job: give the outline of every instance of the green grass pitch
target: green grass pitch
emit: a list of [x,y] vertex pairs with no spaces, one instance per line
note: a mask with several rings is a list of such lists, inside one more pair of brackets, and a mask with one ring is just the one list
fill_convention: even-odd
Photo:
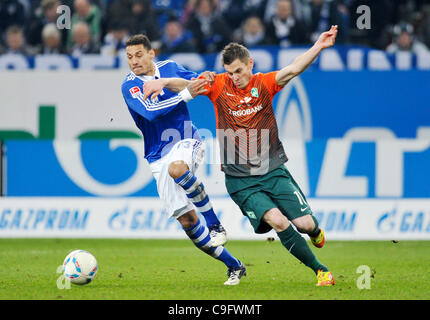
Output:
[[[328,241],[323,249],[312,248],[317,257],[332,270],[337,284],[332,287],[315,287],[316,278],[312,271],[303,265],[285,250],[279,241],[229,241],[226,247],[247,266],[247,274],[238,286],[228,287],[222,284],[227,279],[225,266],[197,249],[189,240],[61,239],[0,239],[0,300],[32,299],[41,300],[103,299],[176,300],[280,300],[297,299],[301,300],[326,299],[407,300],[411,299],[426,300],[430,298],[430,241],[402,241],[395,243],[388,241]],[[99,271],[94,281],[84,286],[72,285],[70,289],[58,289],[57,284],[57,268],[68,253],[75,249],[85,249],[94,254],[99,264]],[[362,265],[368,266],[370,270],[370,289],[359,289],[356,282],[363,273],[357,273],[357,268]]]

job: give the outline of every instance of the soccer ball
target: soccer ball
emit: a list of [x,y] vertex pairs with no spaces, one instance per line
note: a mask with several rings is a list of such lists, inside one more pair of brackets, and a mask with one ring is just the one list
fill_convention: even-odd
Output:
[[98,270],[98,266],[97,262],[95,258],[90,252],[83,250],[74,250],[67,255],[64,261],[63,266],[63,273],[66,279],[75,284],[82,285],[86,284],[92,281],[96,275]]

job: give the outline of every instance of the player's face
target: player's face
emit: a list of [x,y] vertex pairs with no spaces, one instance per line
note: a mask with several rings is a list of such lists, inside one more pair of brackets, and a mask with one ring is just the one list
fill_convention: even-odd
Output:
[[240,89],[245,89],[249,83],[249,82],[252,77],[253,59],[249,58],[246,64],[239,59],[235,59],[230,65],[225,64],[224,67],[226,71],[236,87]]
[[130,69],[137,75],[143,75],[154,76],[154,70],[153,59],[155,55],[154,49],[148,50],[142,45],[133,45],[127,47],[126,50],[127,58]]

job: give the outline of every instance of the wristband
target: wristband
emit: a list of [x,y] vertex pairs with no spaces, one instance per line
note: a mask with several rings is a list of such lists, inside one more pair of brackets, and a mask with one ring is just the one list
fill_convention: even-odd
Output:
[[193,99],[192,95],[191,94],[188,89],[189,88],[187,88],[183,89],[183,90],[179,92],[179,94],[185,102],[187,102]]

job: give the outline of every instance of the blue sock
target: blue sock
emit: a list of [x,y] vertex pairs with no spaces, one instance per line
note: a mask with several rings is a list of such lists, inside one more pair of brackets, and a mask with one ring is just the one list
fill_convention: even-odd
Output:
[[188,197],[196,207],[206,220],[206,223],[209,228],[215,225],[220,225],[220,222],[217,217],[214,211],[210,200],[204,189],[203,183],[199,182],[192,172],[188,171],[183,175],[173,181],[184,189]]
[[184,230],[187,235],[194,243],[198,248],[207,254],[221,261],[229,268],[235,268],[240,266],[240,261],[230,254],[227,249],[222,246],[214,247],[210,245],[210,237],[208,228],[204,225],[198,220],[195,225],[191,227]]

